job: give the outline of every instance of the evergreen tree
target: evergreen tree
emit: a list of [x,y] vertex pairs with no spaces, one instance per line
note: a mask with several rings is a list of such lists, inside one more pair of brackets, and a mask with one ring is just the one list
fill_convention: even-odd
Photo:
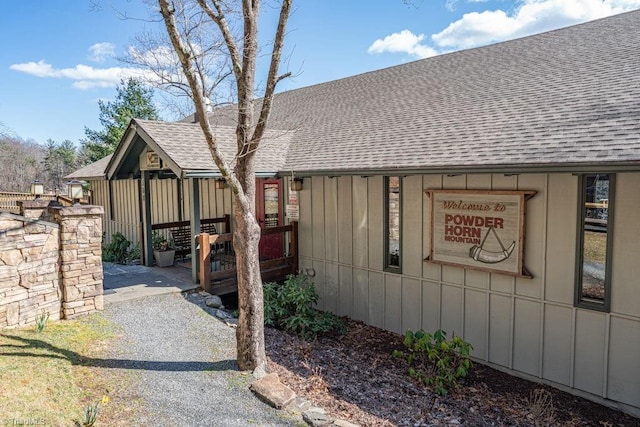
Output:
[[98,101],[100,111],[99,119],[103,127],[103,130],[93,130],[85,127],[86,140],[81,141],[81,160],[83,164],[94,162],[114,152],[132,118],[151,120],[159,120],[158,112],[152,100],[153,90],[143,85],[140,81],[130,77],[127,81],[122,80],[116,88],[117,92],[116,99],[112,102]]
[[68,140],[58,143],[50,139],[47,141],[46,154],[43,162],[45,167],[46,175],[45,183],[49,188],[56,189],[62,189],[65,182],[64,177],[75,170],[77,166],[76,148],[73,142]]

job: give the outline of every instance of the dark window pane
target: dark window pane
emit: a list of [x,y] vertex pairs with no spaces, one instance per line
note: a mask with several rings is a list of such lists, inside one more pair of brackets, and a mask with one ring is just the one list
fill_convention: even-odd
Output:
[[400,177],[387,177],[387,207],[387,243],[386,266],[400,268],[400,181]]
[[583,220],[582,251],[582,274],[580,286],[581,300],[599,303],[604,302],[606,289],[607,240],[609,236],[608,220],[609,216],[609,186],[610,182],[608,174],[595,174],[584,176],[583,198],[584,203],[582,216]]

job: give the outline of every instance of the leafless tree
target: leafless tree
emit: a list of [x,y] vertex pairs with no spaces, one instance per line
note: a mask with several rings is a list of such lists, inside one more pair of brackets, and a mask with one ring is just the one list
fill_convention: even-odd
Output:
[[[241,370],[253,370],[258,377],[266,372],[266,358],[264,340],[264,315],[262,282],[260,274],[258,244],[261,232],[255,214],[255,154],[266,129],[276,84],[289,74],[279,75],[279,68],[288,18],[290,13],[292,0],[281,0],[279,18],[272,46],[269,69],[265,84],[263,96],[258,106],[255,99],[256,85],[256,62],[258,54],[258,21],[260,9],[260,0],[194,0],[196,5],[216,27],[224,42],[236,85],[237,97],[237,144],[236,163],[233,168],[221,152],[209,120],[199,120],[214,162],[231,187],[234,199],[234,247],[236,254],[238,285],[239,315],[237,333],[237,362]],[[200,73],[197,62],[197,53],[190,44],[189,35],[183,32],[190,27],[180,23],[183,16],[176,10],[176,3],[169,0],[159,0],[160,12],[163,18],[171,44],[179,60],[185,80],[188,84],[198,117],[207,117],[206,80]],[[235,22],[241,23],[242,30],[238,37],[234,37],[232,27]]]
[[[190,55],[193,73],[205,98],[212,104],[228,103],[234,100],[233,82],[229,56],[226,51],[225,42],[217,28],[199,4],[192,0],[172,0],[171,5],[176,28],[186,49]],[[146,71],[140,77],[147,83],[161,90],[165,97],[165,107],[177,117],[184,117],[193,112],[193,102],[190,85],[183,72],[181,63],[173,47],[166,31],[159,32],[146,28],[136,35],[133,45],[129,47],[126,55],[118,58],[121,62]]]
[[31,182],[36,179],[41,180],[50,186],[43,163],[46,153],[46,148],[33,141],[26,141],[19,137],[9,132],[5,132],[0,129],[0,191],[17,192],[28,192]]

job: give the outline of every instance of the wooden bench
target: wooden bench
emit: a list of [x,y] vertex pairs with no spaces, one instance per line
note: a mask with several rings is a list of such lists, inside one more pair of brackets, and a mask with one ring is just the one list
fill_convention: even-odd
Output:
[[[157,224],[153,224],[151,228],[155,231],[170,235],[173,240],[174,247],[176,251],[176,255],[182,256],[183,260],[186,256],[191,254],[191,246],[194,240],[191,234],[190,221],[180,221],[176,222]],[[230,215],[223,216],[225,217],[204,219],[201,220],[200,233],[207,233],[213,235],[219,233],[218,228],[224,228],[224,232],[230,232]],[[222,227],[216,227],[216,224],[222,224]]]
[[191,238],[190,225],[186,226],[180,226],[169,229],[171,234],[176,252],[176,256],[177,255],[181,256],[184,261],[185,256],[191,254]]

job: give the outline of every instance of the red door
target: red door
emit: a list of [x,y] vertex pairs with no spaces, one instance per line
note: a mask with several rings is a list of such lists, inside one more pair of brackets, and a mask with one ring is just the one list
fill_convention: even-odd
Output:
[[[256,179],[256,216],[261,228],[277,227],[283,225],[283,215],[282,202],[283,198],[282,191],[282,181],[279,179]],[[280,258],[283,256],[283,237],[280,233],[262,237],[259,245],[260,259],[264,260]]]

